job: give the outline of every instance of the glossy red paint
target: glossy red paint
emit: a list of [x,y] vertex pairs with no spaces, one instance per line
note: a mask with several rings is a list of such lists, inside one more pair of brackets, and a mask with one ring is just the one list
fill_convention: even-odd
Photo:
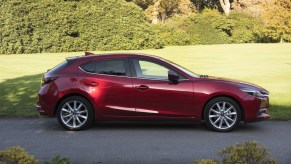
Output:
[[[90,102],[93,108],[94,115],[94,119],[99,120],[192,120],[199,121],[204,119],[204,112],[206,104],[211,100],[217,97],[228,97],[237,102],[242,111],[242,116],[241,120],[248,122],[260,121],[269,118],[268,111],[269,104],[268,97],[259,98],[242,91],[241,88],[249,88],[267,94],[269,92],[260,87],[251,84],[224,79],[219,78],[194,76],[188,73],[183,69],[176,65],[158,57],[145,55],[131,54],[117,54],[95,55],[90,55],[86,56],[67,59],[67,63],[44,74],[43,79],[43,85],[38,94],[37,108],[40,114],[51,117],[55,116],[59,103],[66,98],[72,96],[81,96]],[[156,63],[179,74],[183,78],[174,83],[166,79],[138,78],[132,59],[137,59],[149,61]],[[113,75],[92,73],[84,71],[80,66],[91,61],[97,61],[110,60],[112,59],[122,59],[126,64],[126,76],[119,76]]]

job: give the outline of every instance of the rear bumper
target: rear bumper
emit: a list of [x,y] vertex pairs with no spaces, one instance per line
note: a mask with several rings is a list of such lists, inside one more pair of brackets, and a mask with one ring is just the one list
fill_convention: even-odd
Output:
[[56,97],[53,94],[49,92],[48,87],[49,89],[49,85],[45,85],[47,86],[44,86],[39,90],[37,100],[36,107],[37,111],[41,114],[40,115],[51,117],[54,117],[54,110],[56,99],[55,101]]
[[48,109],[38,104],[34,105],[36,106],[36,108],[40,115],[44,116],[53,117],[54,117],[54,114],[49,111],[51,110],[46,110]]

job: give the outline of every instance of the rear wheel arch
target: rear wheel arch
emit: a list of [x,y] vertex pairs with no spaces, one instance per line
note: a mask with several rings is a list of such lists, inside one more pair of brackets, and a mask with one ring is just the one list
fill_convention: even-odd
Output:
[[69,97],[79,97],[83,98],[89,102],[93,110],[93,116],[95,116],[95,113],[94,106],[90,99],[83,95],[82,94],[72,93],[73,94],[68,94],[60,98],[56,104],[55,108],[54,109],[54,116],[56,116],[56,113],[59,106],[61,102]]

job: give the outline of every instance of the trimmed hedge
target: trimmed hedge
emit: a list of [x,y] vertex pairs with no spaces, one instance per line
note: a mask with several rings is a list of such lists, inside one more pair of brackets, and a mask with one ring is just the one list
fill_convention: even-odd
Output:
[[141,9],[133,3],[129,3],[122,0],[41,0],[1,0],[0,5],[0,54],[12,54],[50,52],[62,52],[92,50],[121,50],[155,48],[163,48],[163,43],[147,21],[146,17]]

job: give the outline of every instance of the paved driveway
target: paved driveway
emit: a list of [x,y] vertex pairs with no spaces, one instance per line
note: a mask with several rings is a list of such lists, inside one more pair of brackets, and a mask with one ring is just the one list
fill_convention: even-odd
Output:
[[9,146],[18,145],[22,146],[41,161],[47,160],[54,156],[58,155],[70,158],[71,162],[78,163],[177,163],[187,163],[192,164],[195,159],[210,158],[218,158],[216,152],[230,144],[240,143],[246,141],[255,140],[269,148],[271,155],[282,163],[291,163],[291,122],[278,122],[268,121],[244,125],[242,123],[235,131],[228,133],[221,133],[208,131],[203,124],[197,123],[164,123],[126,122],[97,123],[88,130],[75,132],[65,131],[60,127],[56,119],[42,118],[0,118],[0,148],[3,149]]

